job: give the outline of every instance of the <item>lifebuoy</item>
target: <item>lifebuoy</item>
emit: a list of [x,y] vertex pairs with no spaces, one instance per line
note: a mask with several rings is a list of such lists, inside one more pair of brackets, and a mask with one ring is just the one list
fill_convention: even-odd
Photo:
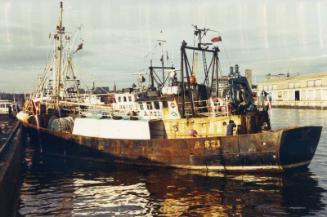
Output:
[[171,108],[175,108],[175,103],[173,101],[170,105]]

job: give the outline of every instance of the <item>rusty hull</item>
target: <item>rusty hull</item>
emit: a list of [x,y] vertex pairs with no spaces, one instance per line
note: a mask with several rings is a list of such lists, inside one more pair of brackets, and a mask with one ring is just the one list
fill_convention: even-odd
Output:
[[106,139],[74,135],[66,132],[57,132],[43,128],[37,129],[35,125],[24,123],[25,126],[31,130],[31,134],[40,137],[42,152],[49,154],[54,154],[63,157],[70,157],[91,160],[98,160],[102,161],[145,166],[152,166],[169,167],[202,170],[248,172],[282,172],[288,169],[308,166],[313,157],[320,138],[321,127],[302,127],[269,131],[253,134],[247,134],[232,136],[225,136],[202,138],[178,139],[125,140],[117,139]]

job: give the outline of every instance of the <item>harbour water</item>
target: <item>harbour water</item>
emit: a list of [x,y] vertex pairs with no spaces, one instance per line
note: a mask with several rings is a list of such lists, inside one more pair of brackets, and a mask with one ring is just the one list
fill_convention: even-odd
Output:
[[309,169],[281,175],[271,174],[260,174],[254,175],[248,174],[236,175],[209,173],[204,173],[181,170],[150,168],[142,168],[106,166],[101,165],[95,166],[88,163],[73,162],[36,155],[31,148],[27,150],[25,161],[25,168],[21,178],[20,203],[17,212],[18,216],[325,216],[327,211],[327,111],[312,110],[273,109],[271,115],[273,128],[304,125],[320,125],[324,126],[318,149]]

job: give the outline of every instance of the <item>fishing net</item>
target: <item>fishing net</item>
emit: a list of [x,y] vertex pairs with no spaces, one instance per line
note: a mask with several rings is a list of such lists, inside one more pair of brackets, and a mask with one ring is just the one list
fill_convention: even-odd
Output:
[[52,118],[54,117],[50,118],[48,125],[48,129],[56,131],[67,131],[72,132],[74,123],[74,121],[72,117],[56,118]]

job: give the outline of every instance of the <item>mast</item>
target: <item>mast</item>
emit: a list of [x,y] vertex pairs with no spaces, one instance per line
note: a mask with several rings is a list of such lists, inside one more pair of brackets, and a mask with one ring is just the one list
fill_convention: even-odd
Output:
[[65,28],[62,21],[63,19],[63,2],[60,2],[60,14],[57,26],[56,27],[56,32],[54,37],[55,39],[55,51],[54,56],[55,54],[55,67],[56,71],[55,72],[55,82],[54,87],[55,91],[54,93],[56,100],[57,107],[59,104],[60,97],[62,82],[61,83],[62,77],[62,69],[63,49],[63,36],[65,32]]
[[160,60],[162,65],[162,83],[164,84],[162,84],[164,87],[166,77],[165,76],[164,62],[164,58],[163,45],[166,41],[162,40],[158,40],[159,44],[160,47],[161,45],[161,56]]
[[59,104],[61,100],[78,101],[80,97],[79,96],[79,91],[80,81],[76,77],[72,57],[75,53],[83,48],[83,41],[79,44],[77,48],[73,50],[73,46],[76,38],[77,30],[72,37],[70,33],[66,32],[65,28],[63,25],[63,2],[60,2],[59,9],[59,14],[54,33],[50,33],[49,36],[52,40],[53,45],[51,58],[49,62],[46,66],[43,72],[42,79],[39,81],[38,86],[34,94],[34,97],[41,98],[42,100],[46,100],[55,107],[59,108]]
[[[166,82],[168,78],[168,75],[166,75],[166,70],[175,70],[175,67],[172,65],[171,67],[167,66],[165,66],[164,53],[164,49],[163,47],[165,42],[167,41],[163,40],[159,39],[161,40],[157,40],[158,44],[161,48],[161,53],[160,58],[161,66],[153,66],[152,58],[150,61],[149,71],[150,73],[150,86],[153,91],[156,87],[155,86],[155,82],[157,86],[160,89],[165,86]],[[161,76],[156,73],[156,70],[161,70],[162,75]],[[166,52],[167,56],[167,63],[168,61],[168,52]]]
[[216,76],[216,96],[218,99],[219,95],[219,60],[218,55],[219,49],[220,48],[216,47],[214,49],[215,53],[214,51],[214,56],[216,60],[215,74]]
[[185,45],[186,47],[185,43],[187,42],[183,41],[182,43],[181,50],[181,64],[180,68],[181,72],[181,76],[182,92],[182,118],[185,118],[185,92],[184,75],[184,57]]
[[[192,50],[193,52],[198,51],[202,52],[203,56],[203,66],[205,78],[203,84],[210,89],[209,96],[210,97],[214,95],[218,97],[219,93],[219,79],[218,81],[219,73],[218,75],[219,67],[219,59],[218,54],[220,50],[217,46],[210,48],[208,47],[213,43],[204,43],[201,41],[203,36],[210,30],[205,28],[199,29],[195,25],[195,34],[198,38],[199,42],[197,46],[192,47],[187,45],[185,41],[182,42],[181,51],[181,71],[182,101],[182,112],[181,116],[185,118],[186,112],[186,108],[185,104],[188,103],[191,105],[192,118],[196,116],[195,104],[193,93],[197,84],[196,79],[194,82],[194,77],[191,81],[193,74],[192,68],[188,60],[187,54],[187,50]],[[206,58],[206,53],[210,53],[212,56],[209,67],[207,67]]]
[[[193,98],[193,92],[192,94],[193,89],[191,87],[190,78],[190,74],[191,68],[188,60],[186,51],[187,45],[187,43],[183,40],[181,48],[181,72],[182,92],[182,117],[185,117],[185,99],[186,87],[187,85],[188,93],[188,100],[189,100],[191,105],[192,117],[196,116],[195,115],[194,103]],[[186,77],[186,86],[184,80]],[[184,73],[185,71],[185,75],[184,77]]]
[[[194,25],[195,31],[194,29],[194,34],[197,38],[198,41],[197,46],[200,49],[202,49],[202,45],[210,45],[210,43],[202,43],[202,39],[210,29],[206,28],[199,29],[197,25]],[[206,59],[206,54],[204,48],[201,53],[202,53],[203,68],[204,70],[205,75],[207,78],[208,71]],[[208,84],[208,80],[205,80],[205,84],[209,85]],[[193,74],[193,69],[192,72]],[[193,53],[194,55],[194,52]]]
[[154,70],[152,66],[152,60],[150,60],[150,68],[149,66],[150,74],[151,86],[151,90],[154,90],[155,86],[154,88],[154,76],[153,72]]

